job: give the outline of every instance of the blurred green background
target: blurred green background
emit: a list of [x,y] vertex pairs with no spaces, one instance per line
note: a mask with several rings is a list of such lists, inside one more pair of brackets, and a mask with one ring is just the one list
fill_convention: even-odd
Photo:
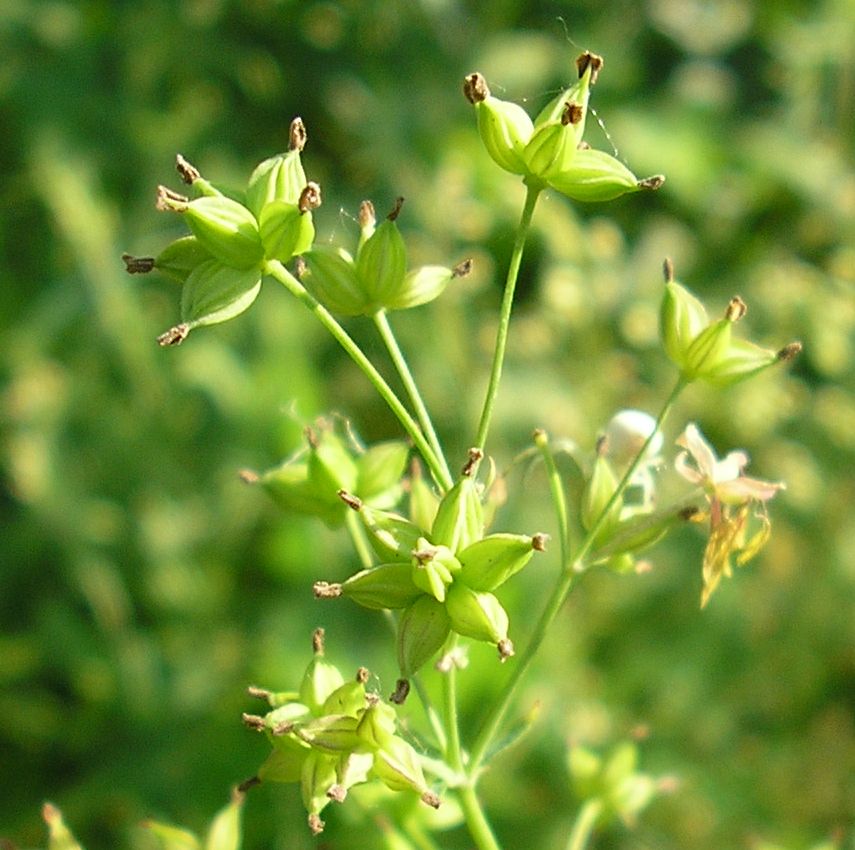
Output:
[[[852,362],[855,343],[855,4],[850,0],[680,0],[547,2],[203,0],[5,0],[0,6],[0,280],[2,453],[0,615],[0,832],[21,847],[44,845],[41,801],[56,802],[88,850],[141,846],[136,824],[148,815],[200,830],[236,783],[255,772],[267,746],[240,725],[247,683],[292,688],[309,657],[311,628],[326,626],[330,656],[346,669],[364,663],[391,689],[394,653],[381,618],[352,605],[314,602],[311,581],[342,578],[356,566],[344,538],[307,519],[281,516],[260,492],[240,484],[238,469],[269,467],[298,447],[301,423],[329,410],[344,411],[367,441],[399,435],[395,423],[312,318],[271,283],[251,311],[228,325],[197,331],[180,349],[160,350],[153,340],[178,319],[178,291],[164,279],[125,276],[119,254],[154,254],[182,228],[152,207],[158,182],[178,187],[172,163],[180,151],[213,179],[240,184],[258,161],[284,148],[290,118],[301,114],[310,134],[303,161],[326,195],[316,220],[321,239],[353,246],[357,203],[369,196],[382,214],[399,194],[407,198],[401,222],[414,263],[476,260],[476,273],[429,307],[393,318],[453,459],[472,441],[486,380],[500,286],[522,197],[521,186],[482,152],[460,82],[470,70],[482,70],[496,93],[535,109],[571,78],[571,62],[583,47],[605,56],[587,140],[624,158],[640,176],[663,171],[669,180],[660,192],[587,208],[544,196],[524,262],[507,368],[490,449],[502,467],[527,445],[536,425],[591,448],[598,428],[622,406],[656,411],[673,379],[656,341],[662,258],[717,312],[738,292],[751,306],[741,331],[772,347],[801,338],[806,350],[795,364],[723,393],[692,387],[669,424],[668,446],[686,421],[697,421],[721,452],[744,446],[755,475],[789,483],[771,506],[774,536],[761,558],[721,587],[704,613],[699,611],[701,536],[688,528],[653,553],[654,571],[635,578],[592,572],[572,596],[521,695],[519,710],[544,703],[537,728],[484,778],[483,793],[507,848],[559,848],[576,809],[563,764],[566,742],[605,748],[643,728],[642,767],[677,779],[677,792],[655,801],[632,833],[618,826],[598,836],[597,848],[808,848],[830,838],[848,847],[855,805],[855,404]],[[246,849],[312,847],[294,789],[261,787],[246,805]],[[497,528],[554,531],[543,479],[514,473]],[[518,647],[533,621],[531,599],[547,592],[556,568],[554,556],[520,576],[505,594]],[[460,683],[467,729],[506,674],[478,647]],[[368,350],[381,354],[369,327],[355,320],[347,325]],[[372,831],[359,828],[343,846],[375,848]],[[353,816],[346,807],[330,820],[329,842]],[[469,847],[463,833],[448,833],[442,847]]]

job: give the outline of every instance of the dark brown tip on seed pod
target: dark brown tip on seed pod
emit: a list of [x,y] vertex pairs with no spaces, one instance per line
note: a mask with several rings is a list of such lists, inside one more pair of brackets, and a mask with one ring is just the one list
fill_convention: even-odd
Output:
[[301,193],[298,203],[298,208],[302,214],[320,207],[322,202],[320,185],[315,182],[309,182]]
[[241,718],[244,725],[255,731],[263,731],[266,727],[265,721],[262,716],[246,713],[242,713]]
[[347,790],[343,785],[335,784],[329,788],[326,795],[331,801],[341,803],[346,799],[347,794]]
[[284,721],[273,726],[270,733],[275,736],[282,736],[290,734],[293,731],[295,723],[288,721]]
[[477,470],[478,466],[483,458],[484,454],[483,450],[477,447],[471,447],[468,452],[468,459],[461,472],[464,477],[470,477],[474,475]]
[[312,642],[313,654],[321,656],[324,654],[324,642],[325,630],[322,628],[317,628],[313,631],[312,638]]
[[576,58],[576,64],[579,78],[581,78],[590,65],[591,71],[590,84],[592,85],[596,82],[599,72],[603,66],[603,61],[602,57],[587,51]]
[[693,519],[700,511],[699,507],[692,505],[687,506],[679,511],[679,518],[684,521],[689,521]]
[[671,258],[666,258],[663,262],[663,271],[665,282],[669,283],[674,281],[674,267],[673,262]]
[[312,449],[317,449],[320,443],[320,440],[316,431],[310,426],[306,426],[303,431],[303,434],[307,442]]
[[358,213],[358,222],[361,229],[369,226],[373,226],[376,222],[376,213],[373,203],[369,200],[363,200],[360,205]]
[[183,342],[188,336],[190,329],[186,323],[181,323],[157,337],[158,344],[162,347],[177,345]]
[[189,198],[162,185],[157,187],[156,208],[159,211],[166,211],[183,212],[189,204]]
[[129,254],[125,253],[120,256],[125,264],[127,273],[132,274],[143,274],[151,272],[154,268],[155,264],[155,258],[151,257],[135,257]]
[[608,437],[605,435],[600,435],[597,439],[595,447],[595,452],[598,457],[603,457],[607,454],[608,450]]
[[247,693],[250,697],[268,700],[271,695],[271,691],[255,686],[248,686],[246,690]]
[[389,696],[389,701],[395,704],[400,705],[404,704],[410,691],[410,684],[408,680],[403,678],[396,681],[395,691]]
[[508,639],[503,639],[498,642],[497,647],[500,661],[503,663],[515,654],[514,648],[512,642]]
[[785,346],[777,352],[777,359],[782,362],[787,362],[794,359],[803,349],[803,344],[799,341],[794,341]]
[[650,191],[656,191],[663,185],[666,179],[664,175],[659,174],[644,178],[638,181],[637,185],[639,189]]
[[341,597],[342,587],[340,583],[330,583],[323,581],[318,581],[313,584],[313,595],[318,599],[329,599]]
[[549,540],[549,535],[544,533],[537,533],[532,538],[532,547],[534,551],[542,552],[546,550],[546,547]]
[[747,304],[738,296],[733,296],[729,302],[725,312],[725,318],[732,323],[738,321],[744,317],[748,310]]
[[307,820],[309,828],[313,835],[318,835],[323,832],[325,824],[318,814],[314,813],[310,813]]
[[561,114],[561,124],[565,126],[578,124],[583,119],[584,111],[582,105],[574,102],[567,102]]
[[363,501],[356,496],[342,489],[337,492],[338,497],[349,507],[357,512],[361,510],[363,506]]
[[261,784],[262,780],[257,776],[252,776],[238,784],[236,788],[241,794],[245,793],[251,788]]
[[464,84],[463,88],[464,94],[469,102],[474,105],[483,101],[490,96],[490,90],[484,77],[479,72],[475,72],[468,75],[464,80]]
[[180,154],[176,154],[176,168],[179,175],[183,182],[188,185],[191,185],[201,177],[199,170],[188,161]]
[[471,258],[467,258],[455,266],[452,270],[452,276],[455,278],[467,277],[472,271],[474,264],[473,260]]
[[405,199],[400,195],[395,201],[393,208],[390,212],[386,217],[389,221],[395,222],[398,217],[400,213]]
[[247,469],[239,470],[238,477],[242,482],[253,485],[258,483],[260,480],[260,476],[255,471]]
[[289,150],[293,150],[302,151],[306,145],[307,139],[307,132],[302,119],[298,116],[293,119],[289,128]]
[[357,671],[356,678],[357,683],[362,684],[366,684],[370,677],[370,672],[367,668],[363,667],[359,667]]
[[421,796],[421,801],[434,809],[438,809],[441,805],[441,801],[438,795],[430,791],[426,791]]

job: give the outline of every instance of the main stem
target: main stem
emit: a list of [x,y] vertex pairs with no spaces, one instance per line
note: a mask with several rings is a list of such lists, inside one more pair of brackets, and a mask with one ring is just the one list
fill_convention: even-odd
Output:
[[264,273],[276,279],[310,310],[342,347],[373,385],[412,440],[437,482],[448,481],[448,474],[442,462],[436,455],[418,425],[389,385],[356,343],[327,309],[322,306],[288,270],[278,260],[268,260],[264,266]]
[[[585,559],[590,552],[597,535],[613,505],[622,495],[656,435],[661,429],[667,416],[686,384],[681,378],[677,382],[660,412],[653,430],[619,483],[614,493],[576,552],[565,556],[558,582],[537,623],[526,648],[517,660],[510,678],[499,699],[490,712],[471,750],[468,768],[469,776],[475,776],[487,752],[504,719],[521,680],[534,659],[549,629],[577,580],[586,568]],[[556,474],[553,466],[548,465],[551,478]]]
[[501,379],[516,285],[524,248],[537,200],[543,188],[542,184],[527,184],[527,192],[524,206],[516,235],[507,275],[500,314],[490,379],[475,442],[475,446],[483,450],[487,437]]
[[413,406],[420,426],[436,457],[443,468],[444,476],[438,483],[445,491],[452,486],[452,478],[449,470],[429,413],[405,358],[398,344],[385,311],[381,310],[373,315],[374,322],[383,341]]

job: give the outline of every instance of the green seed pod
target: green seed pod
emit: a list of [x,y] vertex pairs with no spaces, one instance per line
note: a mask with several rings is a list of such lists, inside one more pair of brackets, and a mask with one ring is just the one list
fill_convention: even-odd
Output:
[[688,351],[692,343],[709,324],[707,312],[702,303],[685,288],[673,279],[673,268],[669,261],[665,263],[666,284],[660,309],[660,333],[667,357],[682,371],[685,369]]
[[302,259],[305,265],[300,274],[300,280],[317,300],[332,312],[347,316],[361,315],[370,312],[368,297],[362,286],[352,259],[343,256],[341,252],[322,246],[303,252]]
[[492,593],[475,591],[460,582],[455,582],[449,589],[446,600],[446,608],[452,629],[459,634],[492,644],[497,645],[502,661],[513,654],[513,647],[508,638],[508,615],[498,599]]
[[414,791],[422,796],[429,795],[430,799],[424,801],[437,808],[440,802],[429,790],[418,755],[411,745],[398,736],[393,736],[375,753],[373,769],[376,776],[393,791]]
[[778,352],[762,348],[748,341],[732,339],[726,352],[719,357],[717,363],[704,371],[703,380],[716,386],[729,386],[751,377],[780,361],[781,357]]
[[459,579],[471,589],[479,591],[493,591],[526,566],[536,549],[542,550],[546,540],[542,534],[533,538],[527,535],[500,533],[490,535],[473,543],[460,552],[458,557],[461,567]]
[[348,715],[327,715],[313,719],[295,727],[294,731],[298,738],[308,744],[313,748],[327,754],[338,755],[351,752],[361,747],[361,742],[356,733],[358,718]]
[[307,432],[310,448],[307,464],[309,481],[317,496],[331,501],[339,500],[342,516],[346,507],[338,496],[338,491],[343,490],[351,491],[356,486],[358,474],[357,467],[351,453],[336,433],[327,427],[317,431],[311,430]]
[[242,270],[226,265],[218,260],[208,260],[197,266],[189,275],[183,285],[180,305],[182,320],[187,326],[187,332],[195,327],[222,323],[238,316],[252,305],[257,297],[261,286],[261,276],[257,268]]
[[356,678],[343,684],[334,690],[326,699],[320,711],[321,715],[342,714],[356,716],[358,712],[366,707],[366,698],[365,683],[367,679],[368,671],[361,667]]
[[[160,850],[199,850],[199,840],[196,835],[187,830],[170,825],[146,819],[141,825],[158,839]],[[78,845],[65,845],[62,850],[77,850]],[[49,850],[55,850],[54,846],[49,844]]]
[[[618,483],[610,463],[604,454],[599,449],[591,475],[585,487],[580,508],[582,526],[587,530],[593,528],[617,488]],[[608,540],[619,522],[623,499],[618,497],[609,510],[608,516],[597,536],[597,542],[602,545]]]
[[501,168],[512,173],[522,175],[526,174],[526,167],[523,153],[525,146],[532,134],[532,122],[526,111],[514,103],[501,100],[492,96],[483,76],[477,72],[466,77],[464,83],[464,93],[469,101],[475,106],[479,134],[489,155]]
[[356,263],[356,271],[362,287],[372,310],[384,308],[395,301],[404,286],[406,270],[406,248],[395,221],[403,199],[399,199],[398,204],[389,217],[378,226],[370,238],[365,241],[358,253]]
[[732,339],[732,323],[729,319],[725,318],[711,324],[700,333],[693,341],[686,353],[683,375],[688,382],[705,377],[707,373],[715,371],[725,357],[730,347]]
[[48,827],[49,835],[49,850],[83,850],[66,825],[59,809],[49,803],[45,803],[42,809],[42,815]]
[[358,500],[352,505],[358,505],[357,509],[362,523],[368,534],[369,543],[380,559],[386,562],[399,561],[409,562],[412,550],[415,546],[418,539],[424,533],[418,526],[396,513],[374,508]]
[[357,475],[356,489],[362,499],[377,508],[389,508],[398,503],[402,492],[401,481],[411,448],[403,441],[395,440],[378,443],[370,447],[356,459]]
[[265,254],[255,217],[244,205],[224,196],[195,198],[183,208],[171,207],[183,213],[188,225],[203,247],[214,257],[226,265],[236,269],[249,269],[259,265]]
[[303,764],[301,776],[301,794],[304,807],[309,815],[309,824],[313,832],[317,834],[323,829],[323,822],[317,817],[331,801],[328,792],[337,781],[336,770],[336,758],[321,752],[313,751],[308,754]]
[[300,689],[300,702],[307,706],[312,714],[318,714],[329,695],[344,683],[344,679],[338,669],[324,658],[323,635],[323,629],[317,629],[313,635],[313,642],[314,654],[304,674]]
[[421,468],[418,464],[414,463],[409,483],[409,515],[412,522],[419,528],[428,529],[433,526],[439,505],[439,500],[431,487],[427,482],[421,472]]
[[525,150],[525,160],[529,173],[542,180],[551,180],[552,176],[562,173],[570,167],[577,152],[578,140],[575,134],[560,122],[554,122],[545,125],[536,130]]
[[445,545],[453,552],[459,552],[483,536],[483,509],[478,495],[476,483],[471,476],[463,475],[446,494],[440,502],[431,532],[431,540],[438,545]]
[[288,783],[300,781],[305,760],[312,750],[308,745],[290,736],[280,736],[276,739],[276,745],[262,764],[257,773],[259,779],[263,782],[273,782]]
[[661,176],[640,181],[621,161],[602,151],[591,149],[578,149],[568,167],[549,177],[549,185],[557,191],[575,200],[586,202],[598,202],[611,200],[627,193],[648,189],[659,188],[665,180]]
[[308,463],[290,460],[264,473],[259,477],[247,472],[243,474],[244,480],[250,483],[259,482],[268,493],[283,510],[316,517],[332,528],[337,527],[344,522],[344,514],[341,502],[333,491],[318,492],[314,484],[308,480]]
[[397,647],[398,661],[402,676],[406,679],[416,672],[439,650],[448,636],[450,629],[449,619],[444,606],[428,595],[422,594],[403,613],[398,624]]
[[285,263],[310,248],[314,240],[315,232],[311,212],[301,212],[298,206],[281,201],[270,201],[264,207],[259,218],[259,228],[266,257]]
[[365,747],[373,751],[388,744],[395,732],[397,725],[397,716],[395,710],[389,705],[378,700],[366,708],[360,717],[357,732]]
[[423,593],[413,582],[410,563],[386,563],[361,571],[353,575],[340,585],[340,595],[348,598],[360,605],[373,610],[402,609],[407,607]]
[[414,585],[441,602],[445,600],[447,586],[453,581],[453,574],[460,571],[460,564],[449,548],[442,546],[433,546],[424,538],[419,538],[413,552],[411,577]]
[[560,93],[541,110],[534,122],[535,129],[539,129],[547,124],[560,121],[566,111],[568,102],[578,104],[583,111],[576,124],[581,126],[577,127],[579,139],[582,135],[587,115],[587,110],[590,93],[590,87],[594,84],[603,65],[602,57],[587,51],[576,58],[575,62],[578,78],[573,84]]
[[154,267],[167,276],[181,283],[185,282],[190,273],[203,263],[212,259],[212,255],[201,244],[195,236],[186,236],[175,240],[169,245],[155,258]]
[[232,796],[230,803],[218,812],[213,819],[207,833],[204,846],[205,850],[239,850],[241,843],[242,832],[241,825],[241,813],[244,795],[236,792]]
[[401,291],[397,297],[385,305],[390,310],[398,310],[407,309],[431,302],[440,296],[450,282],[456,278],[467,275],[471,271],[472,265],[471,260],[467,260],[452,269],[434,265],[421,267],[407,273]]
[[267,159],[257,166],[250,178],[247,189],[247,207],[259,218],[266,204],[276,201],[283,201],[289,204],[296,204],[307,182],[306,177],[301,161],[301,153],[306,143],[306,132],[302,120],[298,117],[291,122],[289,137],[289,151]]

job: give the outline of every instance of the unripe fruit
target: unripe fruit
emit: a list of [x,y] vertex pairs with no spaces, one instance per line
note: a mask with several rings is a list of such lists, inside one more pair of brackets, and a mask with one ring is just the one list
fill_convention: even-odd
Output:
[[452,629],[462,635],[497,645],[502,661],[513,654],[513,648],[508,638],[508,615],[498,599],[492,593],[475,591],[460,582],[456,582],[449,588],[446,600],[446,606]]
[[408,678],[425,664],[441,647],[448,636],[450,629],[449,619],[444,606],[428,595],[422,594],[403,612],[398,625],[397,650],[399,667],[403,678]]
[[[494,534],[473,543],[461,551],[458,556],[461,567],[459,580],[475,591],[493,591],[513,575],[525,567],[535,551],[533,538],[527,535],[511,534]],[[542,547],[543,535],[538,537],[538,545]]]
[[188,225],[203,247],[214,257],[226,265],[236,269],[248,269],[259,265],[265,254],[255,217],[244,205],[224,196],[197,198],[189,202],[183,212]]
[[183,285],[180,305],[182,320],[187,326],[187,331],[198,326],[210,325],[228,321],[248,309],[257,298],[261,285],[261,277],[258,268],[239,270],[215,259],[202,262],[190,273]]

